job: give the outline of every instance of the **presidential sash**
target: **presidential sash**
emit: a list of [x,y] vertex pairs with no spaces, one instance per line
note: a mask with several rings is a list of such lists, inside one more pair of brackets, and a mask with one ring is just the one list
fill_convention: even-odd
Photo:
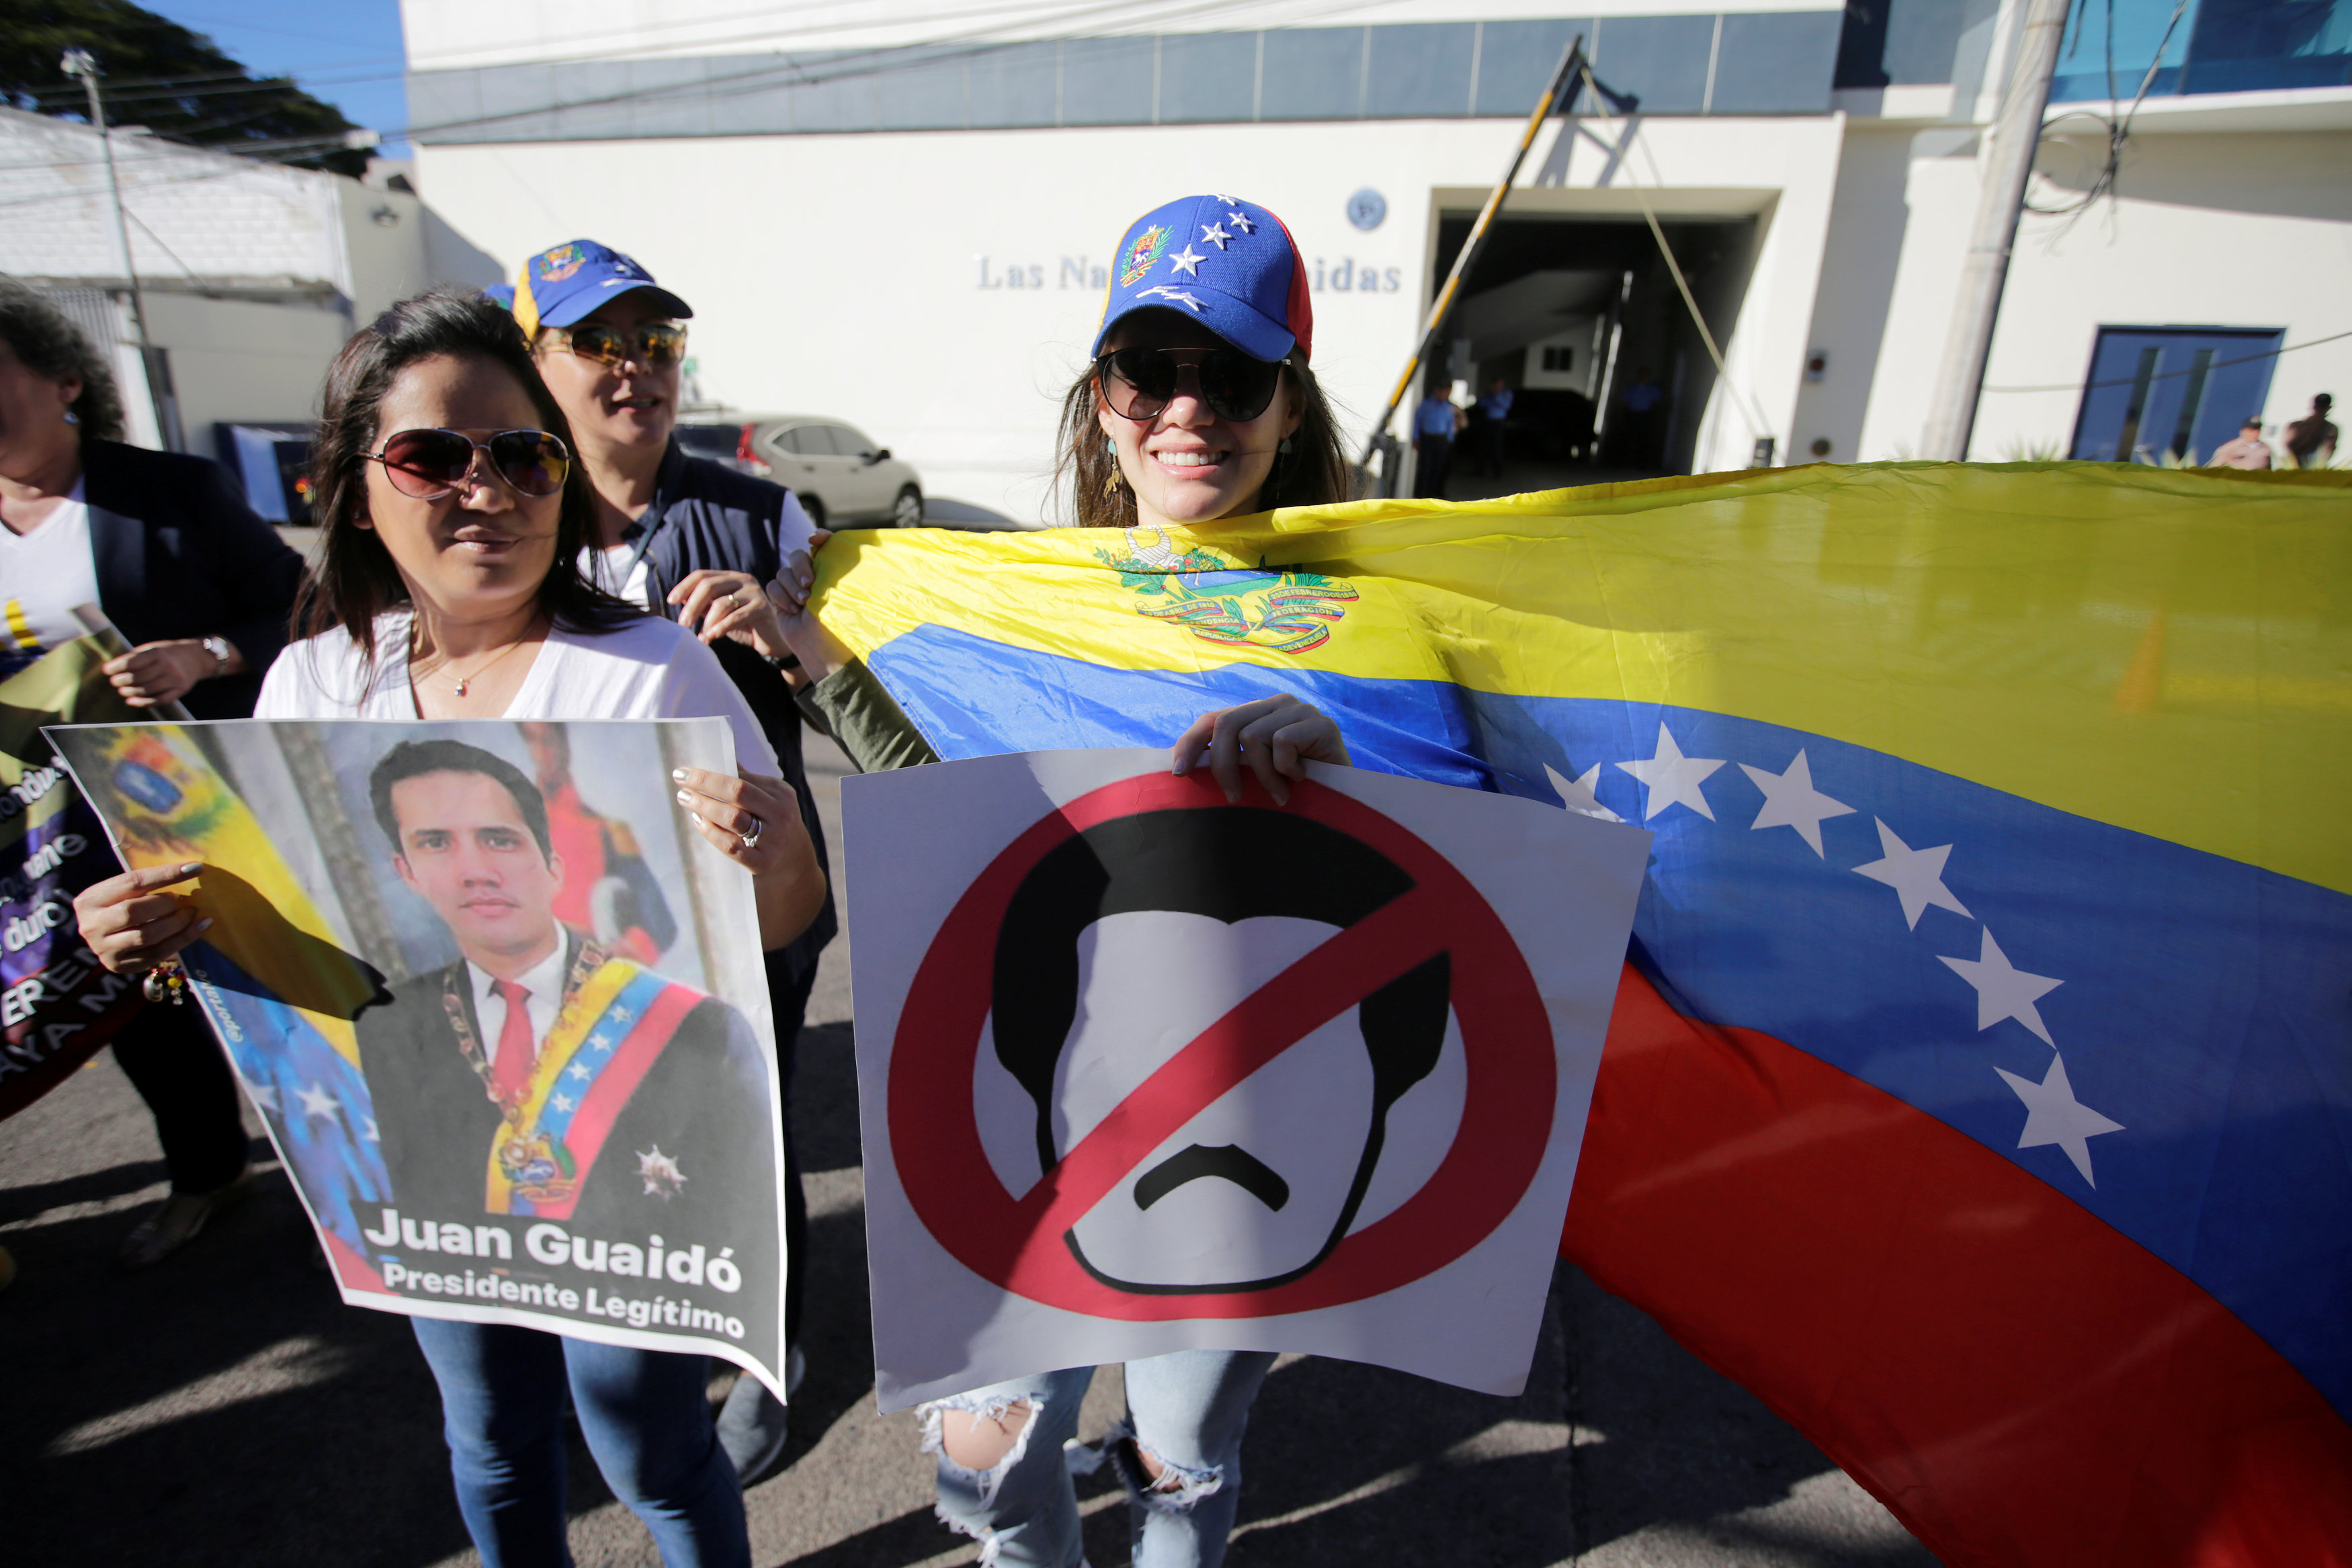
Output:
[[658,976],[631,959],[606,958],[570,994],[535,1063],[530,1083],[520,1105],[500,1126],[488,1160],[486,1209],[491,1213],[568,1218],[617,1117],[687,1016],[705,998],[702,993]]

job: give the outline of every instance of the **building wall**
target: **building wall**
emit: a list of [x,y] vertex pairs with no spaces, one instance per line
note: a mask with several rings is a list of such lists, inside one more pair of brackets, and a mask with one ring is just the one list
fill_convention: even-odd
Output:
[[215,423],[264,423],[315,420],[323,371],[352,329],[347,315],[331,300],[309,304],[261,303],[174,293],[149,293],[151,329],[157,341],[169,347],[173,379],[190,449],[208,457],[216,455],[211,426]]
[[[2276,132],[2178,129],[2194,118],[2179,114],[2166,129],[2140,131],[2128,146],[2113,204],[2104,199],[2073,220],[2028,213],[2021,222],[1996,329],[1969,455],[1977,460],[2007,460],[2067,447],[2100,326],[2194,326],[2284,329],[2284,343],[2262,416],[2271,431],[2306,413],[2312,393],[2352,389],[2352,338],[2292,349],[2352,328],[2342,303],[2352,282],[2352,188],[2340,174],[2352,162],[2352,131]],[[1823,382],[1805,388],[1797,452],[1815,434],[1832,439],[1833,459],[1877,460],[1917,455],[1980,187],[1979,139],[1973,128],[1853,121],[1845,133],[1833,229],[1812,334],[1830,354]],[[2047,141],[2029,199],[2045,208],[2077,199],[2095,161],[2081,149]]]
[[[1045,515],[1059,397],[1085,366],[1113,246],[1137,213],[1185,191],[1227,190],[1281,214],[1318,277],[1315,365],[1358,440],[1403,367],[1435,285],[1430,261],[1439,212],[1475,210],[1513,143],[1507,121],[1192,127],[1180,136],[1149,128],[702,139],[418,149],[419,191],[466,239],[512,269],[527,254],[584,235],[629,252],[696,306],[690,348],[705,393],[749,412],[820,412],[846,419],[923,469],[930,491],[1032,518]],[[1644,120],[1632,156],[1620,161],[1571,125],[1549,132],[1533,161],[1546,184],[1514,197],[1513,210],[1602,214],[1639,221],[1634,172],[1668,209],[1768,215],[1751,287],[1726,349],[1737,382],[1769,423],[1785,433],[1797,384],[1838,150],[1838,122],[1825,116],[1731,121]],[[1700,463],[1728,466],[1747,460],[1754,417],[1733,411],[1704,427]],[[1370,234],[1349,224],[1348,197],[1366,185],[1383,192],[1389,216]]]
[[[142,277],[185,282],[268,279],[347,289],[349,280],[337,209],[334,176],[199,151],[118,130],[110,137],[129,228],[132,261]],[[95,133],[79,124],[0,108],[0,198],[7,220],[0,223],[0,269],[25,276],[117,277],[123,274],[102,149]]]
[[[213,455],[213,422],[290,422],[312,417],[326,366],[356,321],[429,281],[432,219],[414,195],[365,188],[351,179],[205,152],[118,131],[111,137],[134,267],[144,291],[150,340],[169,353],[181,428],[190,450]],[[79,124],[0,108],[0,271],[68,288],[92,287],[126,301],[128,295],[100,141]],[[134,442],[162,444],[133,342],[137,334],[126,307],[120,315],[117,349]],[[462,268],[465,252],[444,246],[445,253]]]
[[[430,267],[475,282],[558,240],[587,234],[628,249],[698,305],[692,346],[704,392],[748,412],[821,411],[856,422],[925,470],[931,490],[1034,518],[1046,510],[1054,411],[1085,359],[1111,241],[1137,211],[1183,190],[1223,189],[1267,204],[1289,221],[1317,276],[1318,366],[1359,439],[1402,367],[1435,286],[1438,220],[1478,207],[1517,130],[1483,99],[1495,38],[1593,26],[1601,74],[1640,85],[1638,113],[1569,120],[1546,130],[1506,212],[1639,221],[1643,213],[1755,219],[1756,254],[1717,324],[1728,371],[1697,421],[1696,467],[1738,467],[1767,434],[1783,461],[1882,459],[1917,454],[1979,193],[1983,136],[2011,80],[2022,0],[1899,0],[1846,12],[1832,64],[1834,94],[1737,112],[1762,44],[1815,24],[1816,0],[1685,6],[1670,0],[1603,0],[1564,22],[1551,0],[1345,5],[1262,0],[1198,16],[1145,3],[1118,15],[1113,42],[1159,50],[1149,106],[1133,68],[1130,118],[1195,119],[1192,88],[1165,94],[1165,62],[1255,40],[1248,119],[1153,125],[1070,122],[1059,85],[1054,111],[975,97],[979,54],[930,59],[938,25],[916,0],[869,0],[750,21],[722,0],[692,0],[655,16],[624,0],[503,10],[488,31],[457,0],[405,0],[414,89],[525,117],[420,134],[420,188],[447,224]],[[2063,445],[2101,325],[2246,325],[2284,329],[2290,346],[2345,329],[2337,302],[2352,277],[2352,89],[2152,99],[2136,121],[2117,197],[2069,222],[2029,215],[2020,233],[1971,455],[1990,459]],[[1262,68],[1286,29],[1360,33],[1366,73],[1391,36],[1423,38],[1454,109],[1440,119],[1385,120],[1360,86],[1353,110],[1298,122]],[[593,82],[562,76],[589,36],[672,69],[703,69],[704,118],[665,123],[618,60],[610,101],[574,101]],[[709,133],[744,105],[709,86],[710,62],[802,61],[824,93],[790,99],[758,136]],[[2273,426],[2301,414],[2315,390],[2352,394],[2352,339],[2282,355],[2264,417]],[[2051,205],[2082,190],[2082,107],[2056,110],[2033,200]],[[945,96],[876,90],[856,103],[816,78],[858,51]],[[982,43],[1052,43],[1062,82],[1069,43],[1044,5],[993,14]],[[1369,234],[1346,223],[1345,203],[1365,186],[1385,196],[1388,218]],[[988,113],[1062,123],[975,130]],[[941,129],[887,130],[929,114]]]
[[[2269,432],[2305,414],[2317,391],[2352,397],[2352,337],[2298,350],[2293,346],[2352,329],[2352,131],[2311,133],[2165,132],[2136,136],[2119,180],[2120,198],[2111,209],[2104,201],[2074,223],[2030,214],[2022,225],[1991,350],[1971,455],[1986,458],[2069,441],[2098,326],[2194,325],[2285,329],[2263,418]],[[2037,181],[2036,199],[2048,205],[2074,193],[2053,181]]]

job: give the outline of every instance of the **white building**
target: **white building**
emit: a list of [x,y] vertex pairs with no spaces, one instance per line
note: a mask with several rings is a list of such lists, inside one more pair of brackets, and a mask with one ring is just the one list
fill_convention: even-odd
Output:
[[182,146],[126,128],[110,131],[131,256],[155,352],[152,386],[142,356],[101,142],[96,131],[80,124],[0,108],[0,268],[57,296],[100,341],[113,345],[132,441],[224,456],[223,427],[300,423],[316,418],[319,390],[327,365],[358,323],[437,277],[495,278],[497,267],[438,224],[403,182],[387,186]]
[[[1900,457],[1919,444],[1974,211],[1988,127],[2011,79],[2023,0],[1245,0],[1097,6],[1036,0],[981,11],[868,0],[752,16],[731,0],[404,1],[418,188],[458,234],[508,271],[535,249],[585,235],[628,250],[697,305],[691,346],[702,391],[744,411],[815,411],[851,420],[923,468],[933,494],[1041,516],[1058,395],[1082,369],[1112,244],[1138,212],[1191,190],[1245,194],[1286,218],[1314,270],[1318,371],[1361,428],[1386,402],[1432,298],[1569,37],[1583,35],[1601,89],[1542,131],[1452,329],[1454,373],[1506,374],[1572,449],[1580,398],[1675,469],[1744,467],[1769,439],[1777,461]],[[2105,162],[2110,43],[2123,113],[2153,63],[2108,201],[2023,224],[1994,342],[1972,455],[2207,453],[2256,409],[2275,428],[2325,389],[2352,393],[2352,0],[2094,0],[2069,22],[2033,203],[2077,205]],[[1643,218],[1654,212],[1726,359],[1719,378]],[[1645,371],[1667,395],[1658,414],[1628,421],[1619,399]]]

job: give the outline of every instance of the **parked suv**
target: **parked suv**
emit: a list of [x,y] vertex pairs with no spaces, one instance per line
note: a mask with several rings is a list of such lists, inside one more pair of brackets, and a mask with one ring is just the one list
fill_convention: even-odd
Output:
[[756,415],[722,418],[705,415],[680,420],[675,428],[677,440],[689,453],[719,460],[739,470],[787,486],[797,494],[814,524],[828,528],[864,526],[920,527],[924,519],[919,474],[855,428],[836,420],[810,415]]

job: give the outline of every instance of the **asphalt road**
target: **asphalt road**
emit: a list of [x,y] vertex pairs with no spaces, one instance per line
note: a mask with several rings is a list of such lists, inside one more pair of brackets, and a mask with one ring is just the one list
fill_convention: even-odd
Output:
[[[22,1269],[0,1309],[0,1555],[14,1564],[415,1568],[476,1563],[450,1494],[434,1386],[400,1317],[342,1307],[316,1267],[300,1209],[273,1164],[256,1195],[160,1269],[127,1275],[111,1262],[120,1236],[165,1191],[150,1122],[109,1055],[0,1130],[0,1238]],[[1561,1265],[1526,1395],[1507,1401],[1334,1360],[1286,1357],[1267,1383],[1252,1423],[1234,1568],[1357,1563],[1652,1568],[1932,1568],[1934,1561],[1887,1513],[1790,1428],[1672,1343],[1651,1320]],[[929,1472],[910,1416],[874,1411],[845,941],[830,950],[801,1052],[795,1119],[814,1212],[805,1384],[795,1405],[789,1466],[749,1493],[756,1563],[817,1568],[899,1568],[971,1562],[974,1549],[932,1518]],[[656,1563],[650,1542],[574,1441],[572,1540],[582,1568]],[[1083,1484],[1089,1559],[1102,1568],[1124,1560],[1125,1512],[1107,1483]],[[837,845],[839,756],[817,743],[812,776]],[[1097,1375],[1080,1435],[1098,1437],[1118,1408],[1117,1372]]]

